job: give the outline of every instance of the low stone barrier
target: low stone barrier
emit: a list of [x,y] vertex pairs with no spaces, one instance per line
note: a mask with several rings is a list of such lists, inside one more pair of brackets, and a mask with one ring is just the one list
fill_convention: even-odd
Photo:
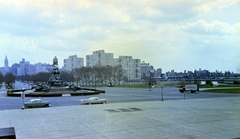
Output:
[[16,139],[15,131],[14,127],[9,127],[5,128],[0,128],[0,139]]
[[[29,90],[25,91],[25,97],[53,97],[64,96],[64,94],[71,94],[71,96],[88,95],[92,95],[96,94],[105,93],[105,91],[101,90],[92,89],[88,88],[83,88],[79,90],[75,90],[75,91],[70,89],[60,88],[53,88],[51,89],[47,92],[43,91],[39,92],[41,91],[33,91]],[[20,97],[23,91],[18,89],[19,90],[8,90],[7,92],[7,96],[18,96]]]

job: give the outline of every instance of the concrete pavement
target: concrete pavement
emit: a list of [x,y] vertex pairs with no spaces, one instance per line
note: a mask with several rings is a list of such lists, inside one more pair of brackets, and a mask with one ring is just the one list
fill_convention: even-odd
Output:
[[93,105],[66,106],[62,107],[38,108],[21,110],[20,108],[16,110],[8,110],[0,111],[0,128],[9,127],[14,127],[15,129],[17,139],[96,139],[160,139],[175,139],[221,139],[240,138],[240,97],[227,97],[225,98],[188,99],[184,100],[164,101],[134,102],[130,103],[113,103]]

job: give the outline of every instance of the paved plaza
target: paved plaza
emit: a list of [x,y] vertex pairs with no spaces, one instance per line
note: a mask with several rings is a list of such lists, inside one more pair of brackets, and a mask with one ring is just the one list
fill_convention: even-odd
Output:
[[0,111],[0,128],[10,127],[14,127],[17,139],[67,139],[118,139],[171,139],[175,138],[178,139],[227,139],[240,137],[240,97],[228,97],[224,98],[215,98],[195,99],[160,101],[137,102],[127,103],[112,103],[96,105],[84,105],[42,108],[30,109],[20,110],[22,109]]

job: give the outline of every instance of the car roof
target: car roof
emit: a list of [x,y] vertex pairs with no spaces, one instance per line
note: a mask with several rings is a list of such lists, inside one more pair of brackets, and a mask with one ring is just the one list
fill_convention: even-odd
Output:
[[32,99],[29,101],[40,101],[42,99]]
[[98,100],[98,97],[91,97],[88,99],[96,99],[97,98]]

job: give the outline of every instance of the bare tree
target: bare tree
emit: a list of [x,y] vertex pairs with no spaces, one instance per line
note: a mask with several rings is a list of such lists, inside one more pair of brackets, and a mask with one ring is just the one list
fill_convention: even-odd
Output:
[[61,72],[61,77],[63,81],[70,82],[74,82],[74,75],[72,73],[68,72]]
[[37,73],[39,74],[33,75],[32,80],[35,82],[48,82],[49,78],[51,75],[51,73],[49,72],[41,72]]
[[77,82],[87,83],[89,86],[90,80],[90,79],[92,68],[90,67],[83,67],[79,68],[75,68],[73,72],[74,76],[75,75]]
[[107,64],[104,68],[103,66],[104,70],[104,81],[106,85],[107,83],[112,81],[113,75],[113,67],[108,65]]
[[123,70],[121,66],[111,66],[107,65],[105,66],[101,66],[85,67],[77,68],[73,70],[73,73],[75,77],[78,82],[81,82],[89,84],[94,82],[103,85],[101,84],[106,84],[109,82],[114,81],[115,83],[116,79],[120,83],[121,80],[123,80]]
[[77,83],[78,86],[81,81],[82,77],[81,68],[76,68],[73,70],[73,74],[75,79]]
[[113,74],[114,82],[118,81],[119,86],[121,82],[122,81],[124,80],[124,71],[121,65],[116,65],[118,66],[114,66],[113,70]]
[[99,74],[100,72],[100,67],[99,66],[95,66],[93,67],[92,68],[93,76],[95,83],[95,84],[99,83],[99,82],[101,78],[101,74]]

